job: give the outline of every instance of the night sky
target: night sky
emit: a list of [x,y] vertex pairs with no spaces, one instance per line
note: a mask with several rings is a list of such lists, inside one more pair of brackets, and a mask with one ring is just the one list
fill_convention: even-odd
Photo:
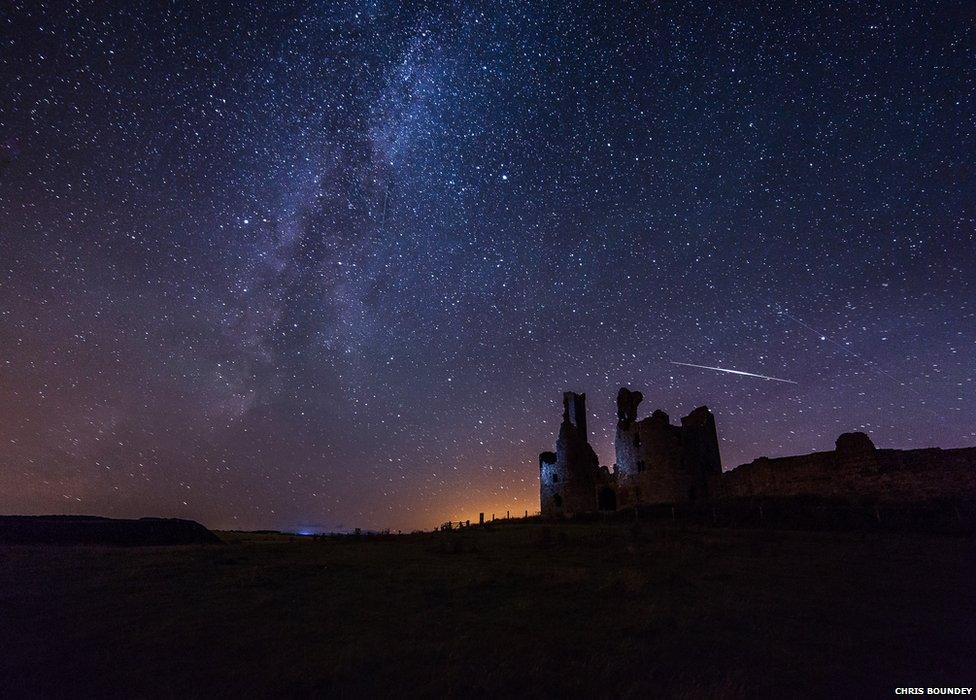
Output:
[[[221,528],[415,528],[492,513],[538,511],[538,452],[553,448],[564,389],[587,392],[592,442],[603,463],[612,464],[616,390],[623,384],[645,393],[642,416],[662,407],[674,420],[705,403],[716,413],[725,469],[752,459],[830,449],[839,432],[864,429],[881,448],[976,445],[976,6],[971,2],[736,3],[375,2],[13,2],[0,11],[0,512],[187,517]],[[784,378],[796,384],[684,366],[675,361]]]

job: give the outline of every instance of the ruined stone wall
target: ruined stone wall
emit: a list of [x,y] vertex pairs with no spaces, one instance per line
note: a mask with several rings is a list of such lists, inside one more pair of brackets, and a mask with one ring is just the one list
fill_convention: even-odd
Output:
[[787,496],[809,495],[846,500],[874,500],[882,502],[898,502],[921,501],[943,498],[976,498],[976,448],[899,450],[876,449],[864,433],[849,433],[838,438],[837,450],[776,459],[761,458],[732,470],[713,480],[713,487],[720,497]]
[[586,393],[578,394],[574,392],[564,392],[563,402],[564,404],[564,419],[576,428],[577,432],[584,442],[588,442],[588,436],[586,406]]
[[688,487],[689,501],[708,497],[711,479],[722,473],[721,460],[714,415],[705,407],[699,407],[681,420],[681,431],[683,446],[684,470],[693,481]]
[[562,471],[558,466],[557,453],[548,451],[540,453],[540,511],[543,516],[549,517],[562,514],[562,486],[561,482],[563,478]]
[[664,503],[685,499],[690,479],[684,468],[683,449],[680,428],[670,424],[669,417],[661,411],[656,411],[652,416],[625,427],[618,427],[616,446],[617,472],[619,499],[620,505],[632,505],[638,503]]

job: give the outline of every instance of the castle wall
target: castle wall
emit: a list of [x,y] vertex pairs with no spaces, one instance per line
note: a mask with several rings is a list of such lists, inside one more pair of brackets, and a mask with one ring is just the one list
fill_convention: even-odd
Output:
[[976,448],[943,449],[933,448],[910,450],[875,449],[865,434],[853,433],[840,436],[837,450],[775,459],[761,458],[730,471],[713,480],[713,487],[720,497],[792,496],[806,495],[849,500],[875,500],[885,502],[921,501],[942,498],[976,498]]
[[721,475],[722,469],[716,425],[714,415],[705,407],[699,407],[681,419],[684,463],[684,471],[690,475],[693,482],[689,487],[690,500],[708,497],[710,481],[714,476]]
[[667,414],[657,411],[650,417],[626,426],[618,426],[616,441],[616,455],[619,503],[624,506],[639,503],[662,503],[684,500],[688,480],[683,472],[683,453],[680,428],[670,424]]
[[540,461],[540,510],[543,516],[550,517],[563,514],[562,497],[563,484],[560,483],[563,469],[559,469],[556,452],[542,452],[539,457]]

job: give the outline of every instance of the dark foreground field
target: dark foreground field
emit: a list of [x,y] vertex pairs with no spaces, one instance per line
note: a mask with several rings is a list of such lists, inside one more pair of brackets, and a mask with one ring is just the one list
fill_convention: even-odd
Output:
[[617,696],[822,696],[837,692],[893,698],[896,686],[976,686],[976,589],[973,539],[956,536],[737,530],[523,523],[478,530],[384,539],[342,540],[223,534],[228,545],[150,548],[12,546],[0,548],[0,695],[204,696],[332,695]]

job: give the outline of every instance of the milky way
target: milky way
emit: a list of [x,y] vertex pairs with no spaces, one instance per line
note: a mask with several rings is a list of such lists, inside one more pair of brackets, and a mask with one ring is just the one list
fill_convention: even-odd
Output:
[[[564,390],[587,391],[596,452],[611,464],[616,390],[626,384],[675,417],[706,403],[717,415],[725,468],[755,458],[830,449],[840,431],[865,429],[880,447],[976,445],[976,171],[976,14],[971,3],[465,3],[362,3],[247,3],[12,2],[0,14],[0,512],[189,516],[214,527],[411,528],[492,512],[538,510],[538,452],[552,447]],[[675,367],[674,360],[792,379],[791,384]]]

